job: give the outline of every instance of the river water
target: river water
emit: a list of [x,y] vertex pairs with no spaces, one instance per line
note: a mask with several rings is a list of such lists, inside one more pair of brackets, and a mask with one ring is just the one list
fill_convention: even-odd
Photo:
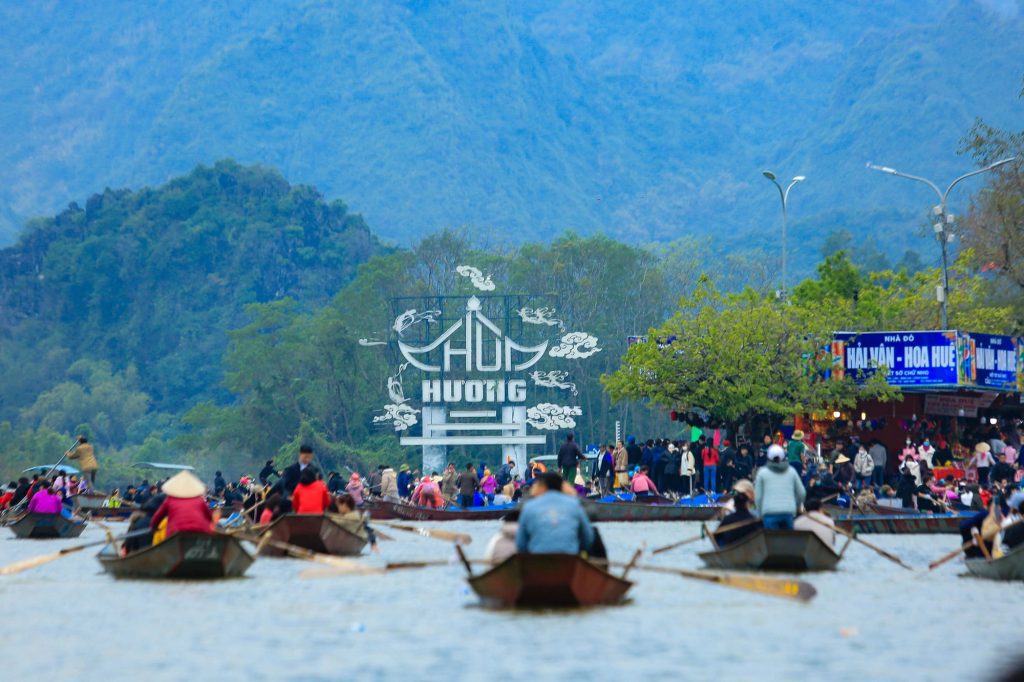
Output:
[[[299,573],[316,565],[292,559],[257,560],[245,579],[202,583],[117,581],[102,573],[92,549],[15,576],[0,577],[0,607],[5,625],[0,644],[0,680],[344,680],[417,680],[556,679],[635,680],[652,674],[656,679],[789,680],[984,680],[1020,650],[1024,588],[965,577],[962,559],[930,572],[909,572],[855,543],[847,552],[837,572],[803,576],[819,590],[815,601],[805,605],[663,574],[634,572],[636,583],[625,606],[568,612],[497,612],[479,608],[459,564],[375,576],[304,578]],[[667,523],[600,525],[613,560],[626,560],[642,541],[651,549],[700,532],[697,524]],[[957,536],[877,536],[866,538],[919,568],[956,546]],[[444,542],[390,530],[396,541],[381,543],[382,556],[363,558],[368,562],[447,558],[455,556]],[[0,540],[0,565],[102,537],[92,526],[76,541]],[[481,555],[498,522],[434,524],[474,536],[469,556]],[[698,568],[703,541],[646,560],[662,565]]]

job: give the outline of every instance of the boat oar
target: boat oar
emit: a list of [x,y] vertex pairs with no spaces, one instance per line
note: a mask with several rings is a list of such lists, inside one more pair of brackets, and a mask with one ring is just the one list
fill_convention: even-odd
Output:
[[[697,541],[702,539],[707,536],[702,532],[701,534],[691,537],[675,543],[654,549],[651,554],[660,554]],[[721,527],[714,532],[716,533],[725,532],[747,526],[760,521],[759,517],[746,520],[734,523]]]
[[344,569],[355,574],[379,574],[385,571],[381,568],[339,557],[320,553],[295,545],[267,538],[268,533],[264,533],[263,537],[257,536],[245,535],[239,532],[233,533],[237,537],[253,543],[260,547],[267,544],[283,551],[292,557],[324,564],[339,569]]
[[[810,601],[816,594],[816,590],[813,585],[804,581],[749,575],[721,574],[667,567],[645,565],[641,564],[633,567],[635,569],[668,574],[715,583],[724,586],[753,592],[766,595],[806,602]],[[611,564],[617,566],[625,566],[623,563]]]
[[863,540],[852,533],[842,528],[835,526],[830,526],[811,516],[805,515],[806,518],[822,526],[842,535],[867,547],[883,557],[899,565],[905,569],[911,571],[915,571],[912,567],[904,563],[901,559],[869,542]]
[[381,521],[377,521],[375,525],[382,525],[394,529],[418,534],[422,536],[436,539],[448,542],[453,542],[459,545],[467,545],[472,543],[472,537],[466,534],[458,533],[436,529],[431,529],[404,525]]
[[[53,553],[19,561],[0,568],[0,575],[13,575],[54,561],[85,549],[102,545],[110,544],[110,537],[106,539],[65,548]],[[146,528],[131,532],[113,539],[115,542],[151,533],[150,529]]]
[[[447,560],[429,560],[425,561],[391,562],[382,567],[384,571],[406,570],[449,565],[451,562]],[[338,577],[353,574],[349,569],[329,568],[331,569],[307,569],[300,573],[301,578],[314,578]]]

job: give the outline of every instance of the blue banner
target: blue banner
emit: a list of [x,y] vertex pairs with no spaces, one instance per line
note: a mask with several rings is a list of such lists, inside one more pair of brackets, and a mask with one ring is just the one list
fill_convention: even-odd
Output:
[[911,331],[897,332],[836,333],[832,344],[833,372],[851,376],[861,384],[882,367],[888,368],[887,380],[890,385],[906,388],[936,386],[955,386],[959,384],[957,332],[953,331]]
[[965,334],[965,342],[970,344],[970,351],[974,357],[974,373],[966,377],[967,383],[1000,391],[1012,391],[1016,390],[1018,380],[1017,345],[1015,337],[972,333]]

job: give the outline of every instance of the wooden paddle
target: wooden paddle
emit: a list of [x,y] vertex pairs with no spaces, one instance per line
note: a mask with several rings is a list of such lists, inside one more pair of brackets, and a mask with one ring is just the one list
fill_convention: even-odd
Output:
[[[389,562],[383,568],[384,571],[404,570],[417,569],[438,566],[446,566],[450,564],[449,560],[429,560],[425,561]],[[300,576],[307,579],[314,578],[322,578],[343,576],[353,574],[347,569],[330,568],[332,569],[308,569],[303,571]]]
[[[657,548],[651,551],[654,555],[666,552],[671,550],[700,540],[706,537],[705,533],[700,534],[672,544]],[[760,521],[757,517],[750,519],[730,524],[719,528],[714,531],[715,533],[728,531],[747,526]]]
[[885,558],[899,565],[905,569],[910,571],[914,571],[914,569],[895,556],[883,550],[875,545],[861,539],[854,534],[839,527],[834,526],[830,526],[811,516],[805,515],[806,518],[820,525],[861,544],[869,548]]
[[[804,581],[751,575],[721,574],[668,567],[653,566],[640,564],[633,567],[634,569],[675,575],[714,583],[724,586],[807,603],[817,594],[813,585]],[[614,563],[610,565],[624,567],[626,564]]]
[[472,543],[472,537],[466,534],[456,533],[448,531],[403,525],[389,522],[377,521],[376,524],[399,530],[418,534],[422,536],[449,542],[453,542],[459,545],[467,545]]
[[235,536],[253,543],[258,547],[268,544],[285,552],[292,557],[315,562],[341,569],[345,569],[357,574],[379,574],[385,572],[382,568],[360,563],[344,558],[315,552],[311,550],[287,543],[272,539],[267,539],[267,533],[262,536],[245,535],[241,532],[233,532]]
[[[987,537],[985,532],[979,533],[982,538],[982,542],[976,543],[975,537],[964,543],[958,548],[934,561],[929,564],[928,569],[930,571],[940,566],[957,557],[968,549],[973,546],[979,546],[983,554],[988,558],[988,554],[987,547],[984,547],[984,541],[993,539],[999,532],[1024,522],[1024,521],[1016,521],[1003,528],[997,529]],[[990,510],[990,516],[992,515]]]
[[[111,538],[65,548],[53,553],[19,561],[0,568],[0,575],[12,575],[43,565],[85,549],[102,545],[110,544]],[[115,543],[122,540],[151,533],[151,529],[145,528],[112,539]]]

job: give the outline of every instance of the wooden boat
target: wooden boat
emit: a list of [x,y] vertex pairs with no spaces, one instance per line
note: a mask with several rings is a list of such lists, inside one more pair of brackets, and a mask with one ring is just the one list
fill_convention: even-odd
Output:
[[75,512],[81,515],[88,514],[96,518],[112,520],[124,520],[129,518],[135,508],[131,503],[124,503],[119,507],[112,508],[102,506],[107,499],[106,495],[92,494],[79,494],[71,497]]
[[76,522],[66,518],[61,514],[26,513],[8,525],[18,539],[40,539],[75,538],[80,536],[88,523],[80,521]]
[[958,534],[960,522],[972,515],[948,514],[933,515],[917,513],[913,514],[879,515],[842,515],[835,518],[836,526],[847,531],[866,534]]
[[209,579],[231,577],[241,577],[255,559],[245,550],[238,538],[224,534],[178,533],[158,544],[121,557],[116,546],[108,545],[97,556],[104,570],[117,578],[178,579]]
[[516,554],[486,572],[469,578],[470,586],[486,606],[507,608],[518,607],[576,607],[617,604],[632,586],[630,581],[614,576],[598,566],[576,555],[556,554]]
[[969,572],[976,577],[1002,581],[1024,581],[1024,545],[1020,545],[1002,557],[989,560],[984,558],[971,558],[964,561]]
[[592,522],[668,521],[705,521],[715,518],[719,513],[721,507],[717,505],[651,504],[647,504],[641,497],[638,501],[600,502],[584,500],[584,508]]
[[372,518],[377,519],[393,518],[417,521],[469,521],[492,520],[500,519],[518,506],[512,505],[497,507],[484,507],[465,509],[454,507],[446,509],[436,509],[405,503],[379,501],[370,509]]
[[[267,527],[264,533],[269,533],[274,540],[298,546],[319,553],[341,556],[358,556],[367,544],[367,539],[351,531],[333,515],[299,514],[288,514],[278,518]],[[261,552],[267,556],[278,557],[287,555],[285,551],[268,544]]]
[[698,554],[709,567],[723,569],[776,570],[787,571],[811,571],[834,570],[842,555],[827,545],[815,534],[809,531],[761,529],[730,545]]

